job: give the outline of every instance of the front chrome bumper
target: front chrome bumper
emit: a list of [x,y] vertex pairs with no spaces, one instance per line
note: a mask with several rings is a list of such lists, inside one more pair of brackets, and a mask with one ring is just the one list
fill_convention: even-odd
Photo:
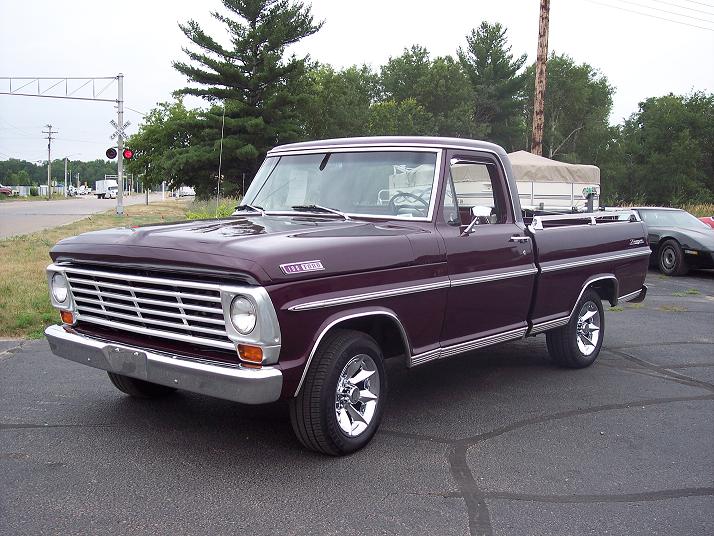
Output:
[[195,360],[181,356],[153,352],[143,349],[104,341],[68,332],[62,326],[53,325],[44,330],[53,353],[66,359],[104,370],[158,384],[247,404],[259,404],[273,402],[280,397],[283,379],[281,371],[273,367],[263,367],[259,369],[252,369],[237,365],[233,366],[204,360]]

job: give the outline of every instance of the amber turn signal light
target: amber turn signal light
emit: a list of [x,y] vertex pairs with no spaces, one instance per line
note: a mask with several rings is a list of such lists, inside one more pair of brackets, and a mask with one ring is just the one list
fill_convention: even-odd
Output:
[[61,310],[60,313],[61,319],[63,323],[68,324],[73,324],[74,322],[74,317],[72,312],[71,311]]
[[238,352],[240,359],[246,362],[259,365],[262,363],[263,355],[262,348],[256,346],[248,345],[244,345],[240,344],[238,347]]

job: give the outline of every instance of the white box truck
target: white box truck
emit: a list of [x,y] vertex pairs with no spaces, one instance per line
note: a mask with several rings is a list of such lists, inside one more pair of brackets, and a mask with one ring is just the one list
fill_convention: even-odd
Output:
[[118,188],[118,184],[116,180],[112,179],[105,180],[100,180],[96,181],[95,188],[95,194],[98,198],[102,199],[107,198],[112,199],[117,197]]

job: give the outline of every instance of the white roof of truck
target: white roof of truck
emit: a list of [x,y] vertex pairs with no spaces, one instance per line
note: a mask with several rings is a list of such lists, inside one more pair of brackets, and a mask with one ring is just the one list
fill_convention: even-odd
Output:
[[508,154],[516,181],[531,182],[557,182],[581,184],[600,184],[600,170],[597,166],[589,165],[570,164],[553,160],[521,150]]

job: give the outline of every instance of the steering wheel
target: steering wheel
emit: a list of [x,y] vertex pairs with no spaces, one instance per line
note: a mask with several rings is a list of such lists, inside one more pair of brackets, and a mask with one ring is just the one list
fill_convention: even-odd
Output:
[[388,202],[389,209],[395,214],[397,214],[397,205],[395,201],[396,199],[401,198],[411,199],[418,202],[422,203],[428,211],[429,206],[429,202],[424,199],[420,196],[409,192],[399,191],[391,197]]

